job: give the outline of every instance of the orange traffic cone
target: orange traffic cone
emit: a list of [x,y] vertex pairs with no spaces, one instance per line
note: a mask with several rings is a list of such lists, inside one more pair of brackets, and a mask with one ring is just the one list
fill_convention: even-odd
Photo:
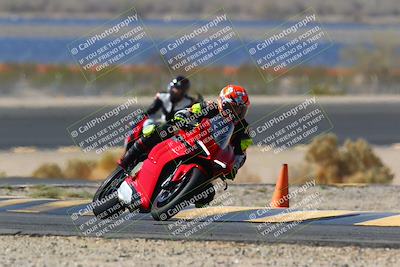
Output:
[[277,181],[274,193],[271,202],[270,206],[273,208],[289,208],[289,200],[288,196],[289,192],[288,177],[288,166],[287,164],[283,164],[280,174],[280,176]]

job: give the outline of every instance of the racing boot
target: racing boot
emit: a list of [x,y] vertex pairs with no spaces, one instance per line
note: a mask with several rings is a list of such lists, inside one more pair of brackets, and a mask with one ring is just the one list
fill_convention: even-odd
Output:
[[[143,130],[143,135],[133,143],[133,144],[119,161],[118,164],[128,172],[129,172],[134,168],[141,158],[144,153],[148,154],[155,145],[166,139],[170,138],[174,134],[168,131],[169,124],[165,124],[158,127],[158,132],[155,125],[150,125]],[[163,132],[163,134],[160,133]]]
[[142,137],[141,137],[133,143],[133,144],[127,151],[124,155],[118,162],[119,165],[128,173],[136,166],[139,161],[139,160],[144,153],[148,153],[150,149],[144,144],[143,139],[146,139]]

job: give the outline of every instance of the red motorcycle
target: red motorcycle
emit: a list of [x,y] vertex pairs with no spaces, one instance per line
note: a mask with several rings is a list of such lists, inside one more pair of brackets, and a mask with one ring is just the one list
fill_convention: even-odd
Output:
[[203,188],[216,178],[222,178],[232,171],[234,160],[233,148],[230,144],[230,139],[233,133],[234,125],[222,116],[219,115],[210,119],[205,118],[193,129],[185,131],[180,129],[176,135],[156,145],[145,158],[140,168],[139,163],[134,169],[139,169],[134,175],[127,175],[121,168],[117,168],[102,184],[95,194],[93,201],[93,211],[96,216],[101,219],[107,218],[117,213],[121,214],[127,208],[131,211],[138,209],[142,212],[151,212],[152,217],[156,220],[167,220],[192,203],[195,196],[197,200],[202,197],[207,197],[201,194]]

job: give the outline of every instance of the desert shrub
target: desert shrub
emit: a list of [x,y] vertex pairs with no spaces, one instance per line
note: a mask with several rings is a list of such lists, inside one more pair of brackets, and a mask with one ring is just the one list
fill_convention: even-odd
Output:
[[96,164],[94,161],[77,159],[73,159],[68,161],[66,167],[64,171],[64,177],[69,178],[89,178],[91,174],[92,169],[94,168]]
[[[388,167],[383,164],[379,157],[376,156],[371,147],[365,140],[361,139],[355,141],[347,140],[341,148],[339,145],[336,135],[332,134],[326,134],[314,138],[307,151],[305,157],[305,162],[302,166],[302,176],[315,177],[316,181],[321,184],[338,183],[390,183],[394,176]],[[296,180],[301,182],[301,178]]]
[[100,159],[97,165],[97,167],[107,171],[111,171],[114,169],[115,169],[118,156],[116,153],[110,152],[105,152]]
[[32,174],[33,177],[40,178],[62,178],[63,176],[62,170],[61,169],[57,164],[53,163],[45,163],[37,168]]
[[329,183],[340,182],[337,180],[339,176],[338,169],[339,161],[340,157],[338,149],[338,141],[335,135],[329,134],[330,135],[320,136],[316,137],[311,144],[308,149],[305,156],[307,172],[311,170],[313,176],[317,177],[319,183]]
[[42,178],[57,178],[98,179],[104,179],[111,171],[115,169],[117,160],[119,155],[118,151],[116,152],[105,152],[102,156],[98,161],[92,160],[72,159],[67,162],[66,167],[62,170],[57,164],[51,163],[46,163],[42,165],[35,170],[32,175],[33,177]]
[[347,179],[347,182],[376,183],[389,183],[393,180],[394,176],[391,172],[389,168],[383,164],[380,158],[376,156],[370,146],[365,140],[360,139],[353,142],[348,140],[345,142],[343,152],[342,150],[341,157],[342,169],[344,174]]
[[89,179],[96,180],[103,179],[109,175],[116,167],[116,163],[119,156],[119,152],[112,152],[108,151],[103,154],[97,163],[94,169],[93,168],[90,176]]

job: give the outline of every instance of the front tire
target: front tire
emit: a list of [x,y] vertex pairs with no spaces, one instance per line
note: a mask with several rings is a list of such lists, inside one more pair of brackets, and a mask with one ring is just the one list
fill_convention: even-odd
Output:
[[93,201],[94,206],[93,208],[93,212],[98,219],[106,219],[116,214],[120,214],[125,211],[125,206],[119,200],[117,192],[118,188],[125,179],[126,175],[125,171],[120,167],[118,166],[101,185],[96,192],[94,196]]
[[181,180],[179,184],[175,185],[179,188],[162,189],[153,202],[151,209],[151,214],[154,219],[158,221],[162,221],[167,220],[177,214],[180,210],[179,205],[192,197],[197,190],[196,189],[200,186],[205,182],[206,182],[207,178],[199,168],[194,168],[186,174]]

